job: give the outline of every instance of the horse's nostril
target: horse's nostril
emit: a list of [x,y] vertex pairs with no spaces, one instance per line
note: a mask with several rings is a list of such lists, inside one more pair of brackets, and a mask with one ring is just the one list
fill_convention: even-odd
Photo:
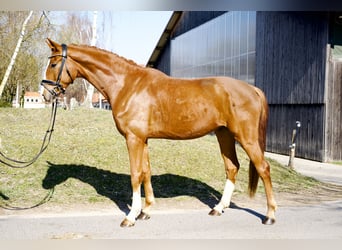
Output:
[[42,95],[45,102],[49,103],[50,101],[51,103],[51,94],[50,94],[46,91],[44,91]]

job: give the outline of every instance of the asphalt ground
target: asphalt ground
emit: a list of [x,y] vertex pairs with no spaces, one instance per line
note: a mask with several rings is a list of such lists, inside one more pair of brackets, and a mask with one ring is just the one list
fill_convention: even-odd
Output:
[[342,201],[326,202],[318,205],[290,207],[283,207],[277,211],[277,222],[271,226],[262,225],[261,221],[265,208],[238,208],[228,209],[219,217],[208,216],[208,209],[194,209],[182,210],[172,209],[152,212],[149,221],[137,221],[135,226],[131,228],[121,228],[120,223],[124,215],[109,210],[98,213],[88,213],[37,215],[0,217],[0,234],[2,240],[72,239],[342,239]]

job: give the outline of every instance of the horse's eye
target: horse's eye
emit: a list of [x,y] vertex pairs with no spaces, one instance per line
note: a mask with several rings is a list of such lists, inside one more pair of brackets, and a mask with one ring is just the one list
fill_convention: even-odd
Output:
[[57,66],[56,65],[58,64],[55,63],[51,64],[52,69],[53,68]]

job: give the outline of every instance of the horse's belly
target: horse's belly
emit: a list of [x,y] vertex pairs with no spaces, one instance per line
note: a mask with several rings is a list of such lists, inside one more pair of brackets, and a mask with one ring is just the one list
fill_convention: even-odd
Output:
[[224,125],[222,120],[221,122],[217,113],[209,110],[205,108],[202,110],[197,111],[190,109],[184,109],[176,110],[167,114],[157,113],[153,115],[155,118],[150,125],[152,133],[152,137],[166,138],[171,139],[187,139],[200,137],[207,134],[215,129],[220,126]]

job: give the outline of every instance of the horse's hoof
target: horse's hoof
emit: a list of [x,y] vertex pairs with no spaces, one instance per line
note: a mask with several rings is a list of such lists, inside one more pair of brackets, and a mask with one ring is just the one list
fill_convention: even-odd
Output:
[[150,216],[142,211],[141,212],[137,218],[137,219],[142,220],[146,220],[150,219]]
[[136,224],[135,223],[130,221],[126,218],[121,222],[120,227],[132,227]]
[[270,218],[266,216],[263,220],[262,223],[265,225],[273,225],[275,223],[275,219],[274,218]]
[[221,216],[221,213],[218,211],[214,209],[212,209],[209,213],[209,215],[214,216]]

